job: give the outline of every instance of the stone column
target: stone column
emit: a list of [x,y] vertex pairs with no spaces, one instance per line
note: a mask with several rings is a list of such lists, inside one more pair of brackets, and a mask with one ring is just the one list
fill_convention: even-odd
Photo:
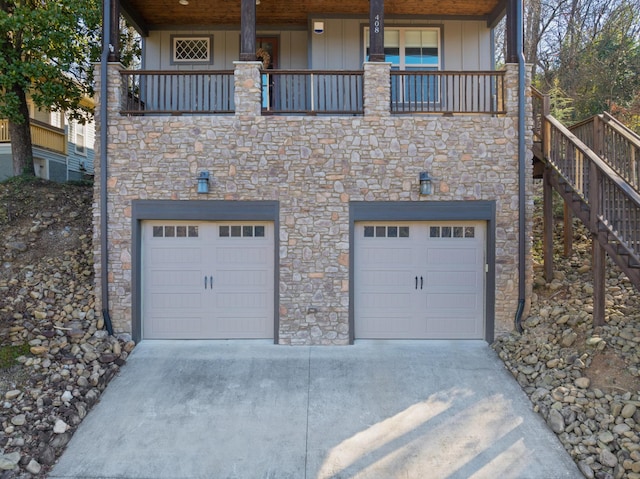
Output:
[[253,61],[249,62],[234,62],[235,67],[234,78],[235,91],[234,95],[235,109],[236,116],[245,116],[250,117],[261,116],[262,85],[261,78],[261,69],[262,63],[258,61]]
[[390,111],[391,92],[390,83],[390,79],[391,63],[383,62],[364,62],[364,116],[390,116]]

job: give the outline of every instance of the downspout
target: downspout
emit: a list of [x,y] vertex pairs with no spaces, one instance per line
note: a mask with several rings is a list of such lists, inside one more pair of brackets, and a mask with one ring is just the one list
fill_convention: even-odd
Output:
[[107,204],[107,149],[108,111],[107,107],[108,87],[108,58],[110,51],[110,44],[109,39],[111,27],[111,0],[103,0],[103,31],[100,76],[101,80],[100,91],[100,179],[101,255],[101,291],[102,313],[105,327],[109,334],[113,336],[113,330],[109,310],[108,277],[108,227]]
[[522,0],[517,0],[516,5],[517,26],[516,30],[516,46],[518,54],[518,147],[519,173],[519,231],[518,268],[519,272],[518,289],[519,299],[515,319],[515,327],[519,334],[523,332],[521,321],[525,306],[525,300],[526,290],[525,286],[526,274],[525,270],[526,264],[526,171],[525,120],[526,111],[525,98],[525,64],[523,44],[523,13]]

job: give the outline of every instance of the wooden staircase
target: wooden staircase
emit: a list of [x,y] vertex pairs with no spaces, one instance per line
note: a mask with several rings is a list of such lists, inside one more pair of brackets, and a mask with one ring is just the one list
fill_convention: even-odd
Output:
[[[593,246],[594,326],[604,325],[605,315],[604,306],[605,300],[606,254],[610,257],[628,277],[635,286],[640,291],[640,137],[606,113],[597,115],[568,129],[550,114],[548,98],[532,88],[534,112],[534,177],[543,177],[544,257],[545,277],[549,282],[553,276],[553,237],[552,188],[559,192],[565,203],[565,225],[569,226],[571,221],[566,221],[568,211],[579,218],[588,228],[592,236]],[[570,235],[570,227],[565,229],[565,238]]]

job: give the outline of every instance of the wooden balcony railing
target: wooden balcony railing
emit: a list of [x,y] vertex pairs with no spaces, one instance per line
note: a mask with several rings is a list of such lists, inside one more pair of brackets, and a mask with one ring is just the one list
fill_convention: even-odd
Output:
[[[30,122],[31,137],[33,146],[49,150],[61,154],[66,155],[67,151],[67,138],[64,130],[33,119]],[[0,120],[0,143],[5,142],[10,142],[9,129],[9,124],[8,120]]]
[[126,86],[127,96],[121,113],[129,115],[150,114],[226,114],[234,112],[234,70],[218,71],[161,71],[139,70],[125,70],[120,72]]
[[477,71],[473,72],[435,71],[399,71],[391,70],[391,112],[395,114],[412,113],[436,113],[451,114],[455,113],[470,114],[474,113],[491,114],[506,114],[505,99],[504,71]]
[[363,71],[330,71],[308,70],[269,70],[262,73],[262,109],[264,114],[341,114],[358,115],[363,114]]
[[[502,114],[506,113],[505,96],[505,71],[448,72],[444,71],[392,71],[390,84],[391,92],[390,113],[399,114],[439,113],[446,114]],[[127,93],[121,113],[128,115],[159,114],[226,114],[235,112],[234,95],[234,71],[157,71],[129,70],[121,72]],[[261,105],[263,114],[301,114],[362,115],[364,111],[364,71],[280,70],[266,70],[261,73],[262,85]]]

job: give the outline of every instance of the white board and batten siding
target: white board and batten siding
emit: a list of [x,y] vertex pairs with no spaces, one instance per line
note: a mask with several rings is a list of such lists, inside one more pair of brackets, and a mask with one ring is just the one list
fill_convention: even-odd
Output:
[[364,222],[355,224],[355,339],[482,339],[485,335],[485,276],[486,222],[443,222]]
[[142,337],[146,339],[232,339],[273,338],[274,318],[274,234],[273,222],[225,222],[144,221],[142,228]]

